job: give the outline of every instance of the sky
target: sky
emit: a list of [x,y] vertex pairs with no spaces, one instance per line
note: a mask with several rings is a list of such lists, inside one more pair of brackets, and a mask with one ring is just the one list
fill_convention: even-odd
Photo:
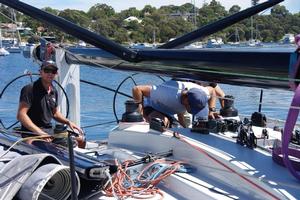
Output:
[[[89,8],[97,3],[106,4],[113,7],[116,12],[127,9],[131,7],[136,7],[139,11],[146,5],[150,5],[158,8],[163,5],[181,5],[187,3],[191,3],[193,0],[50,0],[46,1],[36,0],[21,0],[24,2],[39,8],[49,7],[54,8],[59,10],[63,10],[68,8],[71,9],[76,9],[81,10],[88,11]],[[233,5],[239,5],[243,9],[251,6],[251,0],[217,0],[228,10]],[[291,13],[296,13],[300,12],[300,4],[299,0],[286,0],[280,4],[285,6]],[[195,0],[197,7],[201,7],[204,1],[209,4],[210,0]],[[260,2],[267,1],[265,0],[260,0]]]

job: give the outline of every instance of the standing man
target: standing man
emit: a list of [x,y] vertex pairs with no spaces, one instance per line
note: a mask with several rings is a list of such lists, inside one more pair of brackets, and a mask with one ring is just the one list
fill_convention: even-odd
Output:
[[[194,115],[198,119],[216,118],[215,117],[217,113],[215,109],[217,96],[221,98],[225,96],[225,94],[217,84],[213,86],[202,86],[198,84],[190,82],[183,81],[169,80],[157,86],[155,85],[141,85],[135,86],[132,90],[133,97],[135,101],[140,104],[139,107],[140,111],[143,115],[146,121],[150,122],[152,118],[160,118],[164,123],[165,127],[170,127],[172,120],[172,115],[177,114],[179,124],[186,128],[184,117],[184,113],[187,112]],[[223,104],[221,101],[221,107]]]
[[40,78],[34,82],[23,87],[21,91],[17,116],[17,118],[20,122],[22,126],[22,130],[26,131],[30,131],[36,134],[41,135],[49,135],[49,137],[44,140],[51,142],[51,135],[48,134],[52,131],[52,125],[51,120],[54,119],[58,122],[68,125],[72,130],[76,129],[79,133],[80,137],[77,137],[78,146],[81,148],[85,148],[85,143],[84,139],[83,132],[80,127],[64,117],[61,113],[58,108],[58,94],[56,89],[52,84],[54,79],[57,74],[58,69],[56,65],[53,61],[44,61],[40,68]]

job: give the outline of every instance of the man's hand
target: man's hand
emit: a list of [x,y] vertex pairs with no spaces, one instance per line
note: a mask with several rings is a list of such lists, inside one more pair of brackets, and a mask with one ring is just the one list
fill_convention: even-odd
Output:
[[85,148],[86,144],[86,141],[85,136],[82,129],[79,127],[74,123],[70,121],[68,121],[67,125],[71,128],[73,132],[75,132],[74,129],[76,129],[77,130],[79,135],[76,138],[77,144],[78,142],[78,147],[81,148]]
[[210,111],[208,116],[210,120],[211,119],[222,118],[222,117],[218,112],[214,112]]
[[72,130],[73,132],[75,128],[78,132],[80,134],[78,135],[83,135],[83,130],[74,123],[70,121],[69,120],[67,124]]
[[52,142],[53,138],[52,136],[45,132],[41,132],[40,134],[39,132],[39,136],[41,136],[41,139],[45,140],[47,142]]

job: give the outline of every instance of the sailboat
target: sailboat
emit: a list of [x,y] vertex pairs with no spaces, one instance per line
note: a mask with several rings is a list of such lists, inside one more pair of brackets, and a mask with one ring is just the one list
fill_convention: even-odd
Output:
[[5,49],[2,45],[2,32],[0,28],[0,56],[5,56],[9,55],[9,52],[6,50]]
[[[289,144],[297,113],[291,111],[281,139],[281,131],[268,129],[259,123],[264,117],[253,118],[251,128],[248,121],[241,122],[238,130],[223,131],[219,129],[209,134],[201,134],[204,129],[186,129],[182,128],[164,129],[159,121],[154,120],[148,123],[136,116],[136,104],[131,101],[126,101],[127,106],[122,119],[110,133],[108,139],[102,142],[88,141],[86,149],[73,148],[70,136],[76,134],[71,131],[67,133],[68,147],[42,141],[28,144],[12,130],[1,129],[0,140],[2,151],[1,158],[4,164],[0,172],[0,199],[35,199],[47,197],[51,199],[122,199],[126,198],[135,199],[141,198],[160,199],[239,199],[299,199],[299,176],[296,170],[299,163],[299,144]],[[163,74],[174,77],[195,80],[212,81],[257,87],[289,89],[294,87],[295,95],[291,110],[299,105],[299,95],[297,66],[299,66],[299,51],[274,51],[270,52],[258,51],[219,50],[205,49],[196,50],[174,49],[188,44],[268,8],[282,2],[282,0],[270,0],[208,25],[162,45],[157,49],[129,49],[67,21],[17,0],[0,0],[0,2],[36,19],[44,20],[74,36],[101,49],[89,49],[89,52],[78,48],[65,50],[56,47],[55,59],[60,71],[59,83],[63,89],[71,85],[70,97],[73,101],[68,107],[66,103],[61,103],[61,110],[70,110],[70,119],[79,123],[80,106],[77,100],[80,92],[78,62],[97,67],[105,66],[120,70],[142,71],[155,74]],[[33,57],[40,63],[43,56],[36,55],[37,52],[48,52],[42,42],[40,48]],[[277,160],[280,165],[272,161]],[[271,69],[273,74],[268,73]]]
[[[11,53],[20,53],[22,52],[22,48],[20,47],[21,39],[20,34],[17,26],[16,29],[12,34],[13,34],[13,41],[11,45],[9,47],[8,45],[7,51]],[[12,8],[11,12],[12,20],[15,22],[17,22],[16,15],[15,11]],[[15,36],[15,31],[17,34],[17,39]]]

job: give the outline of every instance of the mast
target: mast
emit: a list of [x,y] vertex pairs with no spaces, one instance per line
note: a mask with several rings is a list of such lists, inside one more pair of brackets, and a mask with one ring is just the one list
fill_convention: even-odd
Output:
[[156,46],[156,31],[154,27],[153,34],[153,45]]
[[3,47],[2,40],[2,29],[0,27],[0,49],[4,48]]
[[235,41],[236,43],[240,42],[239,34],[238,29],[238,27],[235,27]]
[[16,15],[16,13],[14,9],[10,9],[12,10],[12,18],[16,25],[17,40],[17,45],[19,46],[21,42],[21,37],[18,29],[18,25]]
[[[254,16],[251,16],[250,20],[251,22],[251,35],[250,42],[252,42],[254,38],[254,25],[253,27],[254,23]],[[259,2],[259,0],[251,0],[251,2],[252,6],[256,6]]]
[[250,31],[251,30],[250,42],[253,42],[253,31],[254,33],[253,28],[253,17],[252,15],[250,19],[251,25]]
[[193,18],[192,16],[192,21],[194,25],[194,29],[197,29],[197,20],[196,15],[197,17],[196,9],[195,0],[191,0],[191,4],[193,5],[193,16],[192,14]]

